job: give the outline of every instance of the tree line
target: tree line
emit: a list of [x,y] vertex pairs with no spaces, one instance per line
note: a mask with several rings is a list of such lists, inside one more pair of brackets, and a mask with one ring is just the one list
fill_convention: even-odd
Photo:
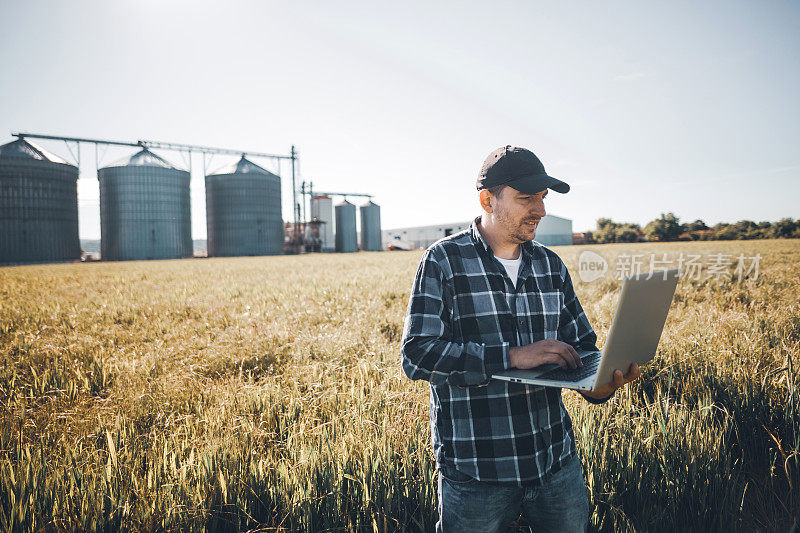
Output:
[[642,228],[639,224],[613,221],[609,218],[601,218],[597,220],[597,230],[584,233],[586,243],[606,243],[656,241],[730,240],[738,240],[776,238],[800,238],[800,219],[784,218],[776,222],[741,220],[734,223],[719,223],[709,227],[700,219],[683,224],[671,211],[648,223]]

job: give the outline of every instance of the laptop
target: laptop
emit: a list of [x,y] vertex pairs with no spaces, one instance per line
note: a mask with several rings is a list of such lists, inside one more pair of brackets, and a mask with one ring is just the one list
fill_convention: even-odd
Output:
[[577,351],[584,365],[575,369],[562,369],[558,364],[550,363],[528,370],[513,369],[494,374],[491,378],[526,384],[591,391],[596,390],[612,381],[613,372],[618,369],[625,373],[634,362],[641,366],[647,363],[654,357],[676,288],[679,274],[677,269],[635,275],[624,279],[621,292],[605,347],[602,351]]

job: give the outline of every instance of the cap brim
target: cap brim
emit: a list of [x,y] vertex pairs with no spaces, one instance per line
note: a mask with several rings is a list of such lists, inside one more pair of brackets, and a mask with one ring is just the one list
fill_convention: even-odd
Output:
[[522,177],[506,182],[507,185],[525,194],[535,194],[548,188],[560,193],[566,193],[570,190],[570,186],[566,183],[562,181],[545,174],[535,174]]

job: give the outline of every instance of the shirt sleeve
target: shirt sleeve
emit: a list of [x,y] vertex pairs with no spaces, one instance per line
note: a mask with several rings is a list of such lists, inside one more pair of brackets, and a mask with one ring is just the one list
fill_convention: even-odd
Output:
[[[597,337],[575,293],[571,278],[566,266],[562,264],[562,273],[563,279],[562,290],[564,294],[564,306],[560,313],[558,339],[571,345],[578,350],[598,350],[596,345]],[[597,400],[586,396],[581,393],[582,397],[591,404],[603,404],[613,397],[613,394],[606,398]]]
[[588,402],[596,405],[605,403],[609,401],[614,395],[614,394],[602,399],[597,399],[591,398],[585,395],[584,395],[582,391],[579,391],[582,397]]
[[447,296],[448,290],[441,267],[430,251],[426,250],[417,270],[404,323],[401,351],[402,367],[407,377],[413,380],[424,379],[435,385],[447,384],[461,386],[481,385],[489,381],[492,374],[510,368],[509,342],[492,345],[473,342],[458,343],[453,341],[453,313]]

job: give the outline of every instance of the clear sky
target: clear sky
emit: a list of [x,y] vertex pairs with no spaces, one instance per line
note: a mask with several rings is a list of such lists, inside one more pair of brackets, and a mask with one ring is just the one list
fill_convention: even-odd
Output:
[[[501,2],[215,2],[166,0],[62,1],[0,1],[0,143],[9,142],[12,130],[127,140],[149,139],[284,153],[295,143],[301,157],[300,178],[313,181],[316,189],[371,193],[382,208],[383,228],[466,220],[479,213],[474,182],[485,155],[507,143],[533,149],[551,174],[571,184],[570,194],[548,194],[548,212],[573,219],[575,231],[593,229],[598,217],[643,223],[671,210],[684,220],[703,219],[708,223],[743,219],[770,220],[800,216],[800,7],[797,2]],[[79,193],[81,237],[99,238],[99,211],[94,148],[83,149]],[[205,238],[203,163],[198,155],[193,161],[193,236]],[[289,166],[283,165],[284,219],[291,219]],[[111,147],[100,155],[101,166],[131,152]],[[42,143],[60,155],[70,157],[63,143]],[[218,155],[210,164],[212,170],[231,161]],[[181,164],[180,154],[162,152],[171,161]]]

